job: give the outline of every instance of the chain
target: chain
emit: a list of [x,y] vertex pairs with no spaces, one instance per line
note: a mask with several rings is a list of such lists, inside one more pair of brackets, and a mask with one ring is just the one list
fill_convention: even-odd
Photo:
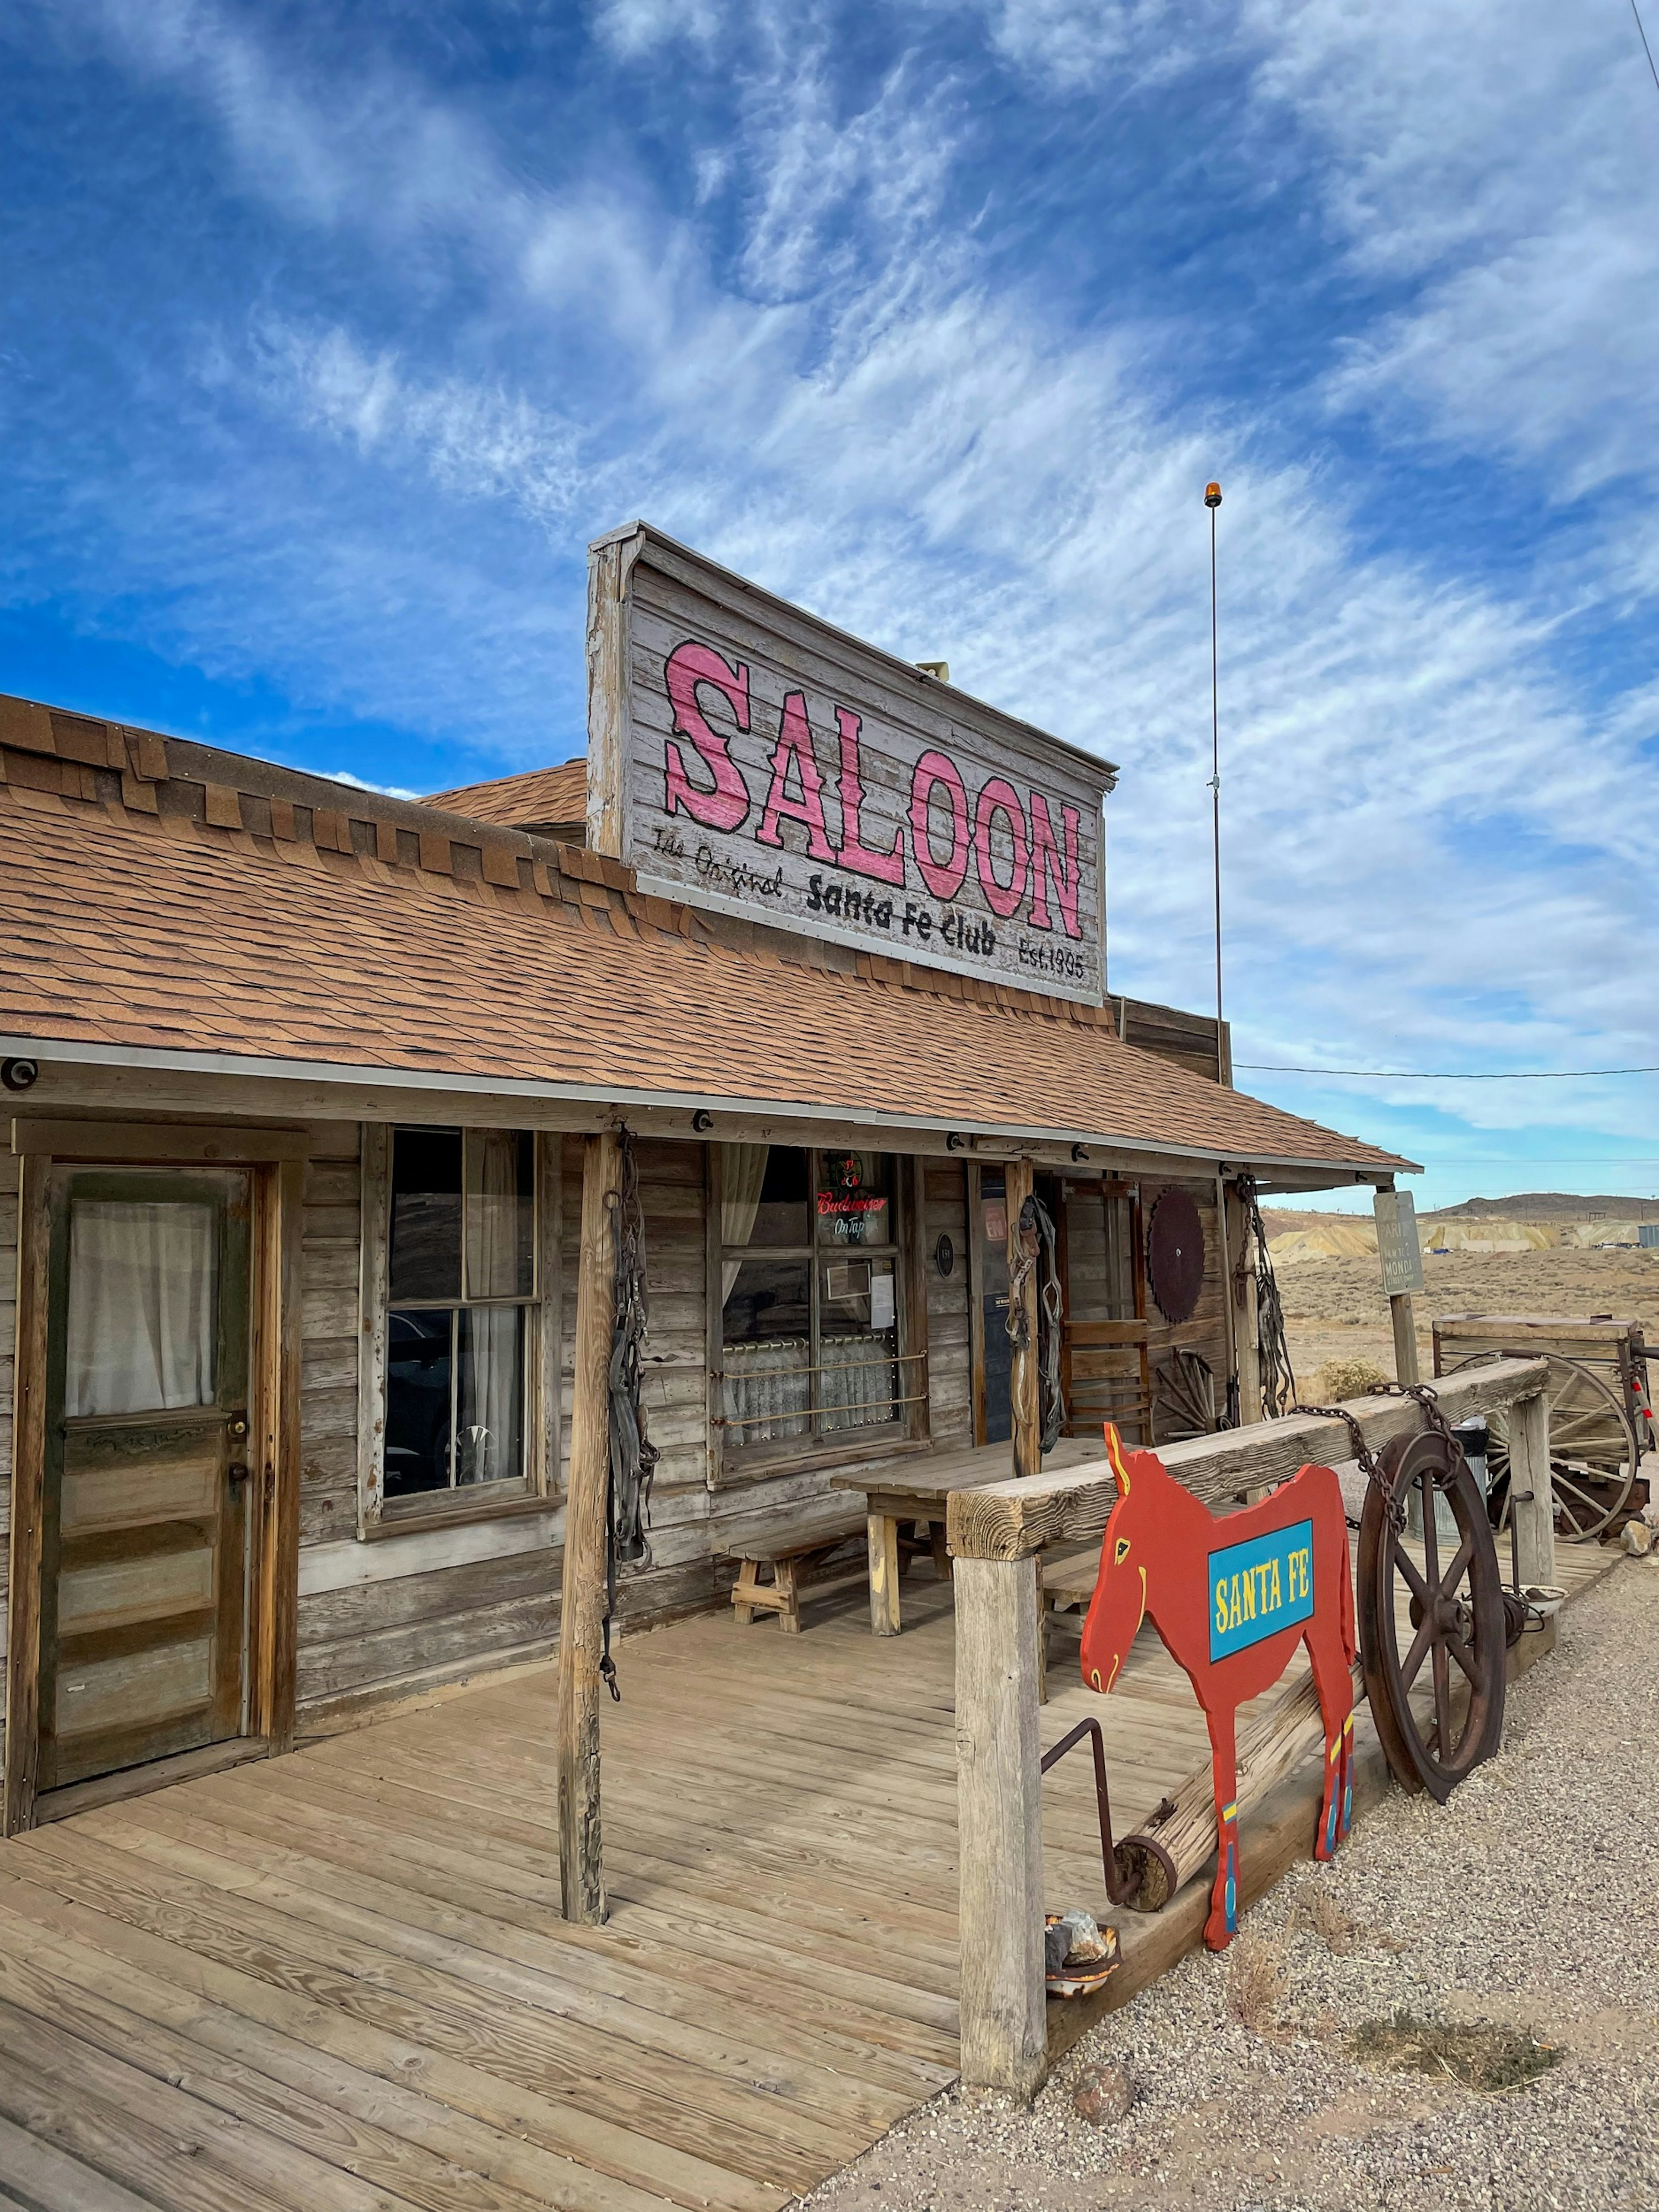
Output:
[[619,1189],[606,1195],[613,1209],[614,1251],[613,1333],[609,1370],[610,1462],[606,1524],[607,1597],[599,1671],[614,1699],[620,1702],[621,1692],[611,1650],[611,1615],[615,1606],[617,1564],[635,1562],[646,1555],[650,1489],[659,1452],[648,1438],[641,1394],[641,1351],[648,1329],[643,1212],[632,1133],[624,1127],[619,1133]]
[[[1292,1414],[1338,1420],[1347,1429],[1353,1456],[1370,1483],[1377,1489],[1397,1534],[1405,1528],[1404,1504],[1393,1498],[1376,1455],[1371,1452],[1357,1417],[1344,1406],[1320,1407],[1297,1403],[1289,1409]],[[1371,1386],[1369,1395],[1408,1397],[1418,1405],[1425,1429],[1444,1437],[1453,1454],[1462,1457],[1462,1446],[1439,1408],[1437,1393],[1427,1384],[1382,1383]],[[1349,1526],[1360,1524],[1349,1516]]]
[[1017,1263],[1011,1272],[1008,1308],[1005,1327],[1015,1350],[1026,1349],[1030,1341],[1024,1297],[1034,1273],[1037,1271],[1039,1385],[1040,1397],[1040,1451],[1045,1455],[1053,1449],[1064,1425],[1065,1407],[1060,1370],[1063,1305],[1057,1261],[1057,1234],[1053,1217],[1035,1194],[1024,1200],[1016,1226]]

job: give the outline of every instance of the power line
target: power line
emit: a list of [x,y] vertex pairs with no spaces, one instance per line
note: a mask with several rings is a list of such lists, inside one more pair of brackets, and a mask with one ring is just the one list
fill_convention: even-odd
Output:
[[1590,1079],[1659,1074],[1659,1066],[1576,1070],[1491,1071],[1471,1072],[1457,1071],[1433,1072],[1309,1066],[1235,1061],[1234,1066],[1255,1072],[1292,1073],[1396,1080],[1448,1081],[1492,1081]]
[[1631,0],[1632,12],[1642,43],[1656,88],[1659,88],[1659,64],[1656,64],[1654,55],[1645,32],[1637,0]]

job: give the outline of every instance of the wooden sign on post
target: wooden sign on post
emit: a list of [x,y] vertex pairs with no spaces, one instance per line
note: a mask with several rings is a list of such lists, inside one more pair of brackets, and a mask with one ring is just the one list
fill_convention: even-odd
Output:
[[590,548],[588,827],[591,844],[633,866],[646,889],[921,965],[1097,1004],[1103,998],[1102,803],[1116,779],[1114,768],[780,600],[639,522]]
[[1413,1199],[1409,1192],[1377,1190],[1373,1200],[1378,1251],[1385,1293],[1391,1297],[1421,1292],[1425,1287],[1419,1237],[1416,1222]]

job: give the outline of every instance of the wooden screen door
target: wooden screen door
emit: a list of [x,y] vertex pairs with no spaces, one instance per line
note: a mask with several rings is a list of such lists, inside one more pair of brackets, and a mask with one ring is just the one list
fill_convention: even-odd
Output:
[[246,1668],[250,1196],[248,1175],[229,1170],[58,1170],[50,1193],[51,1268],[41,1566],[39,1788],[43,1791],[238,1735],[243,1729]]

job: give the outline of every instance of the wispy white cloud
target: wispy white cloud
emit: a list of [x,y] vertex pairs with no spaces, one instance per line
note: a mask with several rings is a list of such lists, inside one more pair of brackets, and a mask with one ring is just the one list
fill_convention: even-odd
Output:
[[[1585,543],[1486,575],[1409,532],[1381,546],[1332,448],[1287,453],[1286,407],[1317,426],[1327,405],[1532,470],[1548,499],[1573,500],[1650,465],[1651,235],[1604,119],[1625,115],[1611,44],[1577,25],[1562,39],[1581,115],[1552,118],[1546,17],[1528,0],[1525,65],[1492,59],[1495,16],[1449,24],[1420,0],[1381,15],[1322,1],[1188,15],[1155,5],[993,7],[981,20],[1010,76],[1074,94],[1233,59],[1243,99],[1317,149],[1316,206],[1349,280],[1376,288],[1334,369],[1324,349],[1299,393],[1241,388],[1176,410],[1166,374],[1173,336],[1119,313],[1080,317],[1040,270],[995,267],[963,175],[982,128],[962,58],[904,52],[849,88],[818,12],[617,1],[594,20],[617,66],[714,73],[722,101],[686,105],[684,204],[615,152],[536,173],[507,155],[477,108],[378,56],[341,82],[258,16],[204,0],[104,0],[89,16],[125,66],[212,120],[242,189],[331,254],[391,271],[411,310],[389,337],[383,307],[270,300],[217,317],[191,359],[227,456],[211,485],[166,492],[134,571],[171,572],[172,618],[204,653],[230,653],[252,594],[270,609],[252,647],[369,712],[496,747],[513,765],[554,753],[546,699],[580,717],[580,538],[637,512],[909,658],[945,654],[964,684],[1122,763],[1111,814],[1115,980],[1133,991],[1200,1003],[1207,989],[1207,476],[1223,475],[1224,797],[1231,1003],[1267,1060],[1449,1066],[1473,1054],[1589,1065],[1640,1054],[1656,1000],[1606,957],[1642,926],[1647,841],[1635,805],[1659,698],[1580,682],[1559,650],[1564,601],[1583,591]],[[1640,1097],[1603,1102],[1564,1084],[1547,1101],[1401,1088],[1382,1107],[1495,1130],[1534,1120],[1638,1129]],[[529,525],[549,556],[532,568],[486,537],[487,517]],[[235,450],[239,407],[290,442],[256,466]]]

